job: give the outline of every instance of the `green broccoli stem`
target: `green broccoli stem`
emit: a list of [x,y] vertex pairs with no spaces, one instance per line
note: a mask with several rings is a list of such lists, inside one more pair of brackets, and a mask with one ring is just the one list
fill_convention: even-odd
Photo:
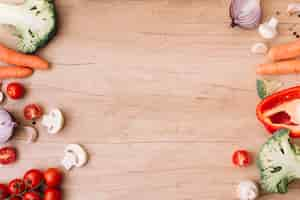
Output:
[[298,154],[299,152],[295,154],[296,160],[297,161],[294,165],[296,166],[293,166],[294,171],[295,169],[294,176],[299,179],[300,179],[300,154]]
[[24,19],[25,15],[22,15],[22,11],[21,7],[17,5],[1,4],[0,5],[0,24],[3,24],[17,26],[17,24],[18,24],[25,20]]

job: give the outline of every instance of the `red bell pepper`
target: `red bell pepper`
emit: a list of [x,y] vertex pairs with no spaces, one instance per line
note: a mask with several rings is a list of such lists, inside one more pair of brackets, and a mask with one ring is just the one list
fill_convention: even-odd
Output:
[[281,128],[285,128],[290,129],[290,137],[300,137],[300,86],[295,87],[289,88],[273,94],[267,97],[260,102],[257,106],[256,110],[256,114],[258,119],[265,127],[270,133],[272,133]]

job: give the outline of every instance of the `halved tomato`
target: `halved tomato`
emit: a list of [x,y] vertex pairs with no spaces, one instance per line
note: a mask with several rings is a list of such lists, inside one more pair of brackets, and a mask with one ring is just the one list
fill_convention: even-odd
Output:
[[36,104],[31,104],[27,105],[24,109],[24,116],[26,120],[34,120],[40,118],[42,116],[43,112],[42,108],[40,106]]
[[245,150],[238,150],[233,153],[232,160],[233,164],[237,166],[242,167],[248,166],[251,162],[251,157],[249,152]]
[[10,164],[16,161],[17,153],[16,154],[16,149],[12,147],[5,147],[0,149],[0,164],[5,165]]

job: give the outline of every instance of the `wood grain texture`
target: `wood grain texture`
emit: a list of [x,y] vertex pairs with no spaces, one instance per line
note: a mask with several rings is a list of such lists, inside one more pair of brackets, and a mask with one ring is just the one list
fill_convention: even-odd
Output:
[[[231,152],[238,148],[248,149],[255,155],[268,136],[255,117],[255,107],[258,101],[255,90],[255,65],[266,60],[262,57],[251,55],[249,49],[253,43],[261,40],[256,31],[245,31],[229,28],[228,7],[228,0],[93,0],[56,0],[60,23],[57,37],[44,49],[38,53],[53,63],[50,72],[35,72],[33,77],[24,81],[28,89],[27,97],[22,101],[7,101],[5,107],[9,108],[20,120],[23,106],[28,103],[39,102],[47,110],[53,107],[61,107],[66,114],[67,122],[65,129],[60,135],[51,137],[41,128],[41,136],[36,144],[27,145],[21,132],[10,142],[19,149],[20,155],[17,165],[0,168],[0,181],[6,181],[22,174],[29,168],[45,168],[59,165],[63,150],[66,144],[76,142],[85,145],[90,154],[90,162],[85,168],[73,170],[66,175],[64,184],[65,200],[97,199],[102,200],[212,200],[235,199],[235,185],[242,179],[258,180],[259,176],[255,165],[245,169],[236,169],[231,164]],[[272,44],[294,39],[288,31],[289,27],[300,22],[298,16],[288,17],[285,13],[287,3],[293,1],[265,0],[263,4],[266,19],[280,9],[280,36]],[[294,199],[300,195],[300,184],[294,183],[286,196],[267,195],[260,198],[265,200]],[[0,28],[0,41],[15,48],[15,40],[8,32],[6,28]],[[299,76],[280,77],[292,84],[299,80]]]

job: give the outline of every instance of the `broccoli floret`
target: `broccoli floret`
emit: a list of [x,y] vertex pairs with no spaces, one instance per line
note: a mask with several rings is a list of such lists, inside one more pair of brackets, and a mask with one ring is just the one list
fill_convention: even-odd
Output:
[[300,156],[299,147],[294,144],[290,144],[289,129],[280,129],[263,145],[259,153],[257,163],[261,176],[261,185],[264,190],[268,192],[277,193],[286,193],[288,189],[288,184],[294,180],[300,177]]
[[55,35],[56,31],[56,13],[54,4],[53,0],[25,0],[24,4],[18,5],[0,4],[0,24],[5,24],[14,26],[16,30],[16,34],[19,38],[18,45],[18,50],[25,53],[33,53],[39,48],[43,46]]

